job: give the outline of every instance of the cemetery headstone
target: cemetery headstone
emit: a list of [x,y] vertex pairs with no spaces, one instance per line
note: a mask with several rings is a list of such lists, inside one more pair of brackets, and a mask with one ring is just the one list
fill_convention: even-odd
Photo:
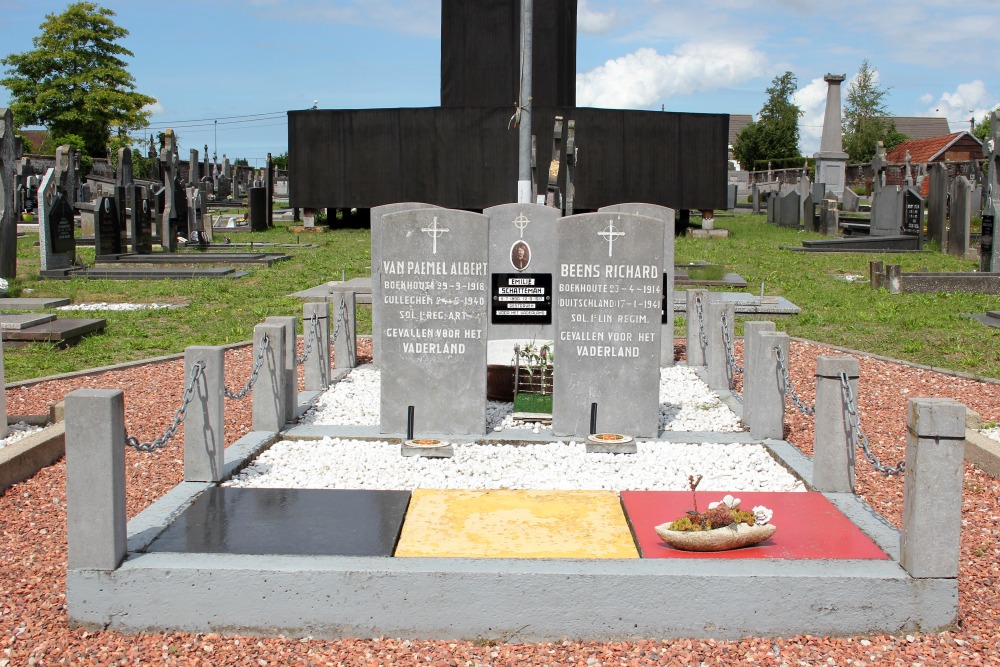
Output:
[[927,235],[929,240],[936,242],[939,250],[942,251],[946,248],[947,238],[946,224],[948,199],[948,174],[944,163],[934,163],[930,169],[931,184],[928,196]]
[[838,203],[836,198],[822,199],[819,221],[819,232],[826,236],[837,236],[839,233],[839,218]]
[[996,218],[994,214],[984,212],[982,216],[982,228],[980,240],[980,270],[983,272],[994,272],[994,267],[1000,268],[993,263],[994,258],[995,238],[995,222]]
[[859,205],[859,196],[849,187],[844,187],[842,208],[844,212],[857,212]]
[[924,212],[924,201],[922,196],[913,188],[908,188],[903,195],[903,215],[901,229],[901,234],[919,237],[918,248],[922,247]]
[[872,205],[870,232],[870,236],[896,236],[900,234],[903,212],[903,194],[898,186],[893,185],[884,187],[873,200]]
[[767,222],[771,224],[778,224],[778,193],[774,192],[769,192],[767,196],[766,204]]
[[983,145],[983,153],[987,163],[987,179],[983,197],[982,217],[981,256],[981,265],[985,267],[983,271],[995,271],[1000,270],[1000,243],[996,243],[996,232],[995,223],[1000,210],[1000,155],[1000,115],[994,110],[990,115],[990,131],[987,140]]
[[779,226],[796,228],[800,226],[801,205],[800,196],[797,191],[792,190],[780,196],[778,201],[776,215]]
[[382,288],[380,301],[374,305],[380,312],[382,368],[392,370],[381,375],[381,433],[406,433],[408,406],[414,406],[414,431],[420,434],[481,435],[485,432],[486,394],[486,331],[489,305],[488,270],[488,218],[480,214],[457,210],[417,209],[382,215],[380,260]]
[[122,253],[120,219],[117,207],[117,203],[114,197],[105,196],[99,199],[96,212],[95,231],[95,253],[99,256],[113,255]]
[[555,317],[556,327],[553,405],[553,430],[556,435],[589,436],[593,404],[597,404],[597,432],[612,432],[641,437],[656,437],[659,425],[659,383],[664,227],[662,221],[630,214],[589,213],[566,217],[557,221],[557,242],[559,249]]
[[964,257],[968,251],[971,220],[971,183],[963,176],[959,176],[953,183],[950,211],[950,221],[948,233],[947,252],[952,255],[959,257]]
[[553,276],[557,263],[555,236],[555,223],[561,215],[558,209],[529,203],[525,204],[505,204],[487,208],[483,212],[489,220],[490,312],[488,339],[553,340]]
[[727,183],[727,210],[731,211],[735,210],[738,196],[738,183]]
[[161,204],[158,208],[160,215],[160,233],[161,245],[164,251],[173,252],[177,250],[177,224],[179,213],[178,208],[180,204],[177,198],[177,164],[176,139],[172,129],[167,129],[164,135],[164,144],[159,157],[163,187],[158,196],[162,194]]
[[68,199],[66,190],[70,156],[68,146],[60,146],[56,152],[55,167],[47,170],[38,189],[39,211],[39,240],[42,271],[66,269],[74,265],[75,256],[74,211]]
[[371,246],[370,250],[372,283],[372,330],[373,364],[381,368],[381,358],[382,328],[380,320],[382,309],[376,306],[383,303],[382,292],[383,284],[381,249],[382,220],[384,215],[406,211],[427,208],[439,208],[434,205],[414,202],[404,202],[372,207],[370,214],[370,232]]
[[676,215],[674,209],[657,205],[641,203],[626,203],[600,208],[598,212],[623,213],[643,216],[660,221],[664,229],[662,276],[662,311],[661,320],[662,326],[660,339],[661,349],[661,366],[670,366],[674,365],[674,313],[673,304],[675,288],[674,281]]
[[249,202],[249,212],[251,231],[266,231],[267,227],[267,193],[266,188],[260,187],[250,187],[248,198]]
[[188,184],[196,186],[200,180],[199,167],[199,156],[198,149],[190,149]]
[[16,276],[17,217],[15,215],[15,196],[14,177],[15,163],[18,158],[15,148],[15,138],[12,112],[5,108],[0,108],[0,277],[12,279]]
[[132,185],[133,191],[132,225],[132,237],[131,242],[133,251],[140,254],[150,254],[152,250],[153,238],[152,219],[151,198],[147,196],[146,188]]

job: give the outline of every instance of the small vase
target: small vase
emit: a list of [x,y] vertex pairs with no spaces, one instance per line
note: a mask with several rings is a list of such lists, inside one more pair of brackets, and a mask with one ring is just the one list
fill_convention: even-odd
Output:
[[656,534],[668,545],[679,550],[702,552],[712,552],[730,550],[757,544],[771,537],[776,530],[776,526],[769,524],[750,525],[742,523],[730,526],[703,531],[678,531],[669,529],[670,524],[666,523],[655,527]]

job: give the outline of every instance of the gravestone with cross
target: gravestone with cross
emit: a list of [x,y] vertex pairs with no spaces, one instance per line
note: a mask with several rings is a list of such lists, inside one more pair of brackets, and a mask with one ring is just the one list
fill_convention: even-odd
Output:
[[536,204],[505,204],[485,209],[483,213],[489,218],[490,311],[489,339],[553,340],[552,320],[553,276],[557,259],[555,239],[555,225],[560,216],[560,210]]
[[382,315],[382,309],[378,307],[382,302],[382,270],[381,255],[382,221],[384,215],[405,211],[427,208],[439,208],[434,205],[416,202],[402,202],[374,207],[370,211],[370,244],[372,287],[372,332],[373,364],[381,367],[382,353],[381,347],[382,341],[380,319]]
[[1000,270],[1000,243],[996,242],[996,225],[997,217],[1000,212],[1000,164],[1000,115],[994,110],[990,115],[990,131],[987,140],[983,145],[983,153],[987,163],[987,180],[983,194],[982,223],[982,231],[980,245],[980,271],[991,272]]
[[564,217],[557,222],[558,268],[555,279],[555,360],[553,414],[553,428],[556,435],[587,436],[590,432],[592,406],[596,406],[597,428],[599,432],[612,432],[641,437],[655,437],[658,433],[663,254],[665,225],[660,220],[624,213],[591,213]]
[[673,308],[674,286],[675,226],[675,209],[652,204],[638,203],[624,203],[600,208],[598,212],[618,212],[639,215],[659,220],[663,224],[664,230],[663,259],[663,312],[661,317],[662,327],[660,339],[661,347],[661,365],[672,366],[674,362],[674,312]]
[[382,215],[380,238],[380,297],[374,304],[381,340],[381,368],[391,371],[382,373],[380,432],[399,435],[406,432],[408,408],[413,406],[415,434],[483,435],[485,431],[486,395],[486,331],[489,305],[488,220],[484,215],[456,210],[422,208]]

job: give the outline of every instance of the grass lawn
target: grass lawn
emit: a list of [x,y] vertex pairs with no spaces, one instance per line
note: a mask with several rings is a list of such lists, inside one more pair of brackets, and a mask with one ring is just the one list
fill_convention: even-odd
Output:
[[[962,315],[1000,309],[1000,296],[957,294],[890,294],[869,289],[867,278],[870,259],[902,265],[902,271],[973,271],[977,263],[935,253],[907,254],[810,254],[779,250],[781,245],[798,245],[802,239],[821,237],[765,224],[763,215],[718,215],[715,226],[731,229],[730,239],[676,239],[676,263],[707,261],[742,275],[756,294],[764,281],[767,294],[784,296],[804,310],[799,316],[775,316],[778,329],[792,335],[935,366],[1000,378],[1000,332]],[[229,234],[233,242],[314,243],[316,248],[268,248],[291,255],[291,259],[268,268],[252,268],[246,278],[149,281],[84,280],[38,281],[39,259],[36,234],[28,234],[18,241],[18,278],[12,283],[13,296],[66,297],[76,302],[148,302],[186,304],[183,308],[167,310],[75,312],[60,313],[60,317],[104,317],[107,329],[63,350],[43,343],[4,350],[5,377],[8,382],[179,352],[191,345],[216,345],[251,340],[253,327],[270,315],[302,315],[302,302],[286,295],[345,275],[349,279],[370,274],[369,230],[348,228],[322,233],[297,235],[288,229],[290,223],[278,222],[269,232]],[[360,309],[359,333],[370,333],[370,310]],[[78,254],[85,263],[93,263],[93,248],[79,248]],[[684,318],[677,318],[677,334],[684,336]],[[848,274],[865,277],[854,283],[842,279]]]

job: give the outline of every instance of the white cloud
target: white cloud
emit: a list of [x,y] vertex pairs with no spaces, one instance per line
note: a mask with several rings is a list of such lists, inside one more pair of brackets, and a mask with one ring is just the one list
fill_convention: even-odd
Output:
[[765,55],[742,45],[709,43],[691,43],[680,46],[673,54],[661,55],[655,49],[644,47],[634,52],[606,62],[593,70],[577,75],[577,101],[579,105],[608,108],[642,109],[652,107],[656,102],[665,98],[725,88],[763,73],[767,67]]
[[164,106],[158,101],[155,101],[154,103],[143,106],[142,110],[148,112],[153,116],[164,113],[166,110]]
[[977,122],[1000,104],[1000,100],[989,94],[983,81],[975,80],[971,82],[959,84],[954,91],[942,93],[937,100],[933,102],[933,95],[927,94],[921,97],[921,102],[928,105],[927,116],[948,118],[951,128],[955,131],[968,129],[968,118],[975,118]]
[[577,12],[577,27],[580,32],[594,34],[601,34],[609,32],[618,25],[618,16],[614,10],[607,12],[600,12],[591,8],[588,0],[579,0]]
[[822,135],[828,85],[821,76],[812,80],[805,86],[798,89],[792,96],[792,102],[799,106],[803,113],[799,120],[800,140],[800,146],[804,155],[811,155],[819,150]]

